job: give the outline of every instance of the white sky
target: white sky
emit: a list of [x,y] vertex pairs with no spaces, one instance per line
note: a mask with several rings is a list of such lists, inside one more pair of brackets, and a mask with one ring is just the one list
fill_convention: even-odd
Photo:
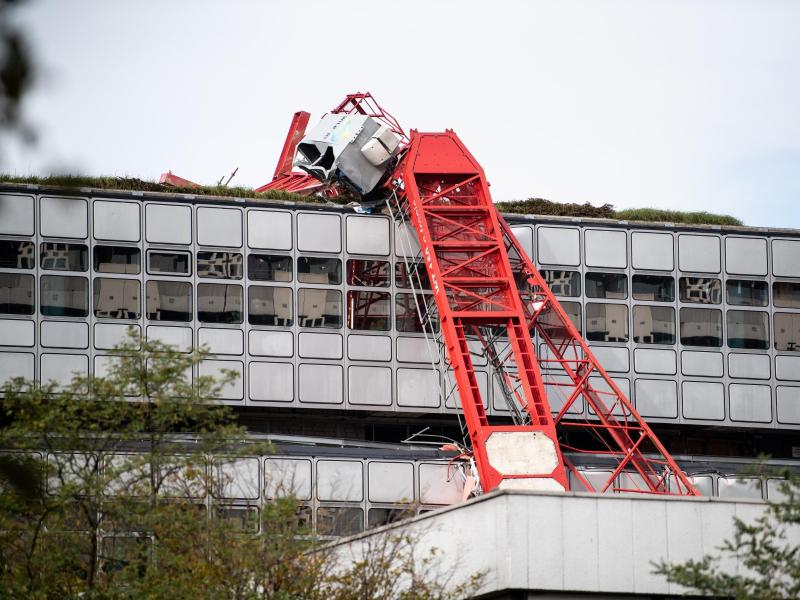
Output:
[[43,72],[25,111],[41,137],[35,147],[7,152],[2,169],[19,174],[45,174],[65,171],[155,178],[167,170],[202,183],[212,183],[239,166],[234,184],[256,186],[270,180],[293,111],[310,110],[313,122],[351,91],[369,91],[408,128],[432,130],[454,129],[483,165],[495,200],[542,197],[557,201],[611,203],[619,208],[644,206],[732,213],[751,225],[800,227],[800,2],[754,1],[556,1],[519,2],[457,1],[349,2],[185,1],[32,0],[20,14]]

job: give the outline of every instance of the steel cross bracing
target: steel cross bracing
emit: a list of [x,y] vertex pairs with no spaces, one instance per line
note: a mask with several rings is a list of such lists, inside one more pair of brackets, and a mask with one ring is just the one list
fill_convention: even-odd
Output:
[[[418,236],[423,260],[426,266],[438,312],[447,355],[456,383],[482,488],[487,491],[496,488],[568,490],[567,476],[557,439],[554,422],[546,398],[522,301],[517,291],[501,225],[491,200],[482,170],[453,132],[442,133],[412,133],[410,145],[393,178],[403,182],[398,194],[408,205],[406,209]],[[529,416],[528,424],[489,425],[471,357],[468,338],[483,329],[488,329],[502,333],[512,349],[505,360],[513,360],[518,385],[513,390],[516,402]]]
[[[529,328],[540,339],[542,354],[538,362],[551,373],[552,380],[548,384],[551,407],[555,413],[554,421],[560,429],[585,431],[595,443],[587,447],[561,443],[562,450],[604,455],[614,460],[616,467],[600,486],[593,485],[566,459],[566,464],[573,476],[589,491],[614,491],[682,495],[700,495],[629,400],[603,368],[586,343],[573,322],[563,309],[505,221],[501,220],[505,246],[519,285],[519,291]],[[560,406],[552,401],[560,395]],[[586,410],[580,404],[586,402]]]
[[[505,222],[495,210],[482,169],[454,133],[412,133],[410,141],[396,120],[379,106],[370,94],[349,94],[332,113],[360,113],[376,118],[401,136],[400,157],[387,183],[390,193],[387,203],[396,221],[410,220],[414,228],[433,293],[435,307],[412,286],[414,301],[426,338],[444,340],[447,370],[455,380],[471,449],[483,492],[498,487],[524,489],[569,489],[571,473],[576,488],[599,492],[613,491],[681,495],[699,494],[614,381],[605,372]],[[489,425],[472,362],[475,353],[485,358],[491,367],[514,425]],[[599,472],[587,478],[561,452],[598,454],[614,465],[598,485]],[[293,151],[299,140],[295,120],[287,140]],[[324,186],[326,194],[337,194],[337,183]],[[368,314],[372,301],[368,296],[363,307]],[[279,165],[285,165],[286,146]],[[274,189],[286,189],[276,180]],[[414,281],[406,259],[407,275]]]

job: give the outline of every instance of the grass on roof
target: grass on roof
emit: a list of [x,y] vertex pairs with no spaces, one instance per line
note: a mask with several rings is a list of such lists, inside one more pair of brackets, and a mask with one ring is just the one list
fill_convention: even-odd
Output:
[[615,218],[622,220],[639,221],[662,222],[714,225],[727,225],[740,226],[744,223],[739,219],[730,215],[712,213],[705,211],[677,211],[648,208],[634,208],[615,211]]
[[530,198],[526,200],[502,202],[497,202],[496,206],[501,212],[508,213],[562,216],[588,218],[604,218],[621,220],[672,223],[712,225],[730,225],[739,226],[743,225],[742,221],[730,215],[718,214],[702,211],[693,212],[689,211],[678,211],[649,208],[638,208],[617,210],[611,205],[594,206],[590,204],[559,203],[537,198]]
[[352,199],[348,198],[341,202],[316,196],[308,196],[277,190],[270,190],[260,193],[246,187],[207,186],[193,187],[178,187],[138,178],[106,176],[96,177],[73,175],[23,176],[0,174],[0,183],[39,184],[37,185],[71,188],[96,188],[110,190],[125,190],[151,192],[160,192],[244,198],[280,200],[295,202],[329,203],[346,203]]
[[[73,175],[21,176],[0,174],[0,183],[36,184],[46,186],[73,188],[85,187],[112,190],[127,190],[176,193],[244,198],[279,200],[294,202],[347,204],[357,198],[342,195],[338,200],[316,196],[309,196],[276,190],[259,193],[250,188],[242,187],[204,186],[193,188],[175,187],[137,178],[106,176],[94,177]],[[525,200],[497,202],[496,206],[500,212],[507,213],[571,217],[616,219],[621,220],[714,225],[743,225],[741,221],[733,216],[710,213],[705,211],[691,212],[644,208],[617,210],[611,205],[594,206],[590,204],[560,203],[538,198],[530,198]]]

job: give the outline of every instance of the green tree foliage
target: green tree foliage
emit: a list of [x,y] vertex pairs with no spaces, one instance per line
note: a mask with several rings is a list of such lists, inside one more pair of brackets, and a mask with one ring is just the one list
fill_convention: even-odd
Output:
[[[381,549],[392,548],[392,554],[368,554],[365,562],[347,561],[311,534],[306,511],[290,496],[238,509],[225,503],[224,487],[235,484],[225,468],[245,456],[259,456],[271,451],[268,445],[255,442],[237,422],[233,410],[214,401],[235,376],[226,372],[219,378],[186,376],[203,358],[203,352],[183,353],[157,342],[140,340],[133,332],[127,342],[115,349],[113,361],[104,377],[77,377],[65,387],[15,380],[3,388],[0,448],[13,476],[0,477],[0,598],[259,598],[296,599],[351,598],[444,599],[464,596],[479,580],[457,585],[435,572],[436,554],[425,555],[419,565],[408,560],[414,539],[406,533],[386,534]],[[425,578],[416,575],[424,567]]]
[[[800,477],[790,472],[785,472],[786,481],[781,486],[781,497],[769,503],[763,515],[751,523],[735,518],[733,538],[725,541],[719,549],[720,556],[707,555],[698,560],[691,560],[681,564],[669,564],[663,561],[656,565],[656,573],[664,575],[670,582],[679,584],[702,595],[724,598],[774,600],[800,598],[800,547],[796,542],[800,533]],[[735,573],[729,573],[721,565],[722,559],[732,559],[740,565]]]

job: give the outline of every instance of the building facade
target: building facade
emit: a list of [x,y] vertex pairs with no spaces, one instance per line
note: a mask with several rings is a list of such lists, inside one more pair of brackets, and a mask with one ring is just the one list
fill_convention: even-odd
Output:
[[[0,382],[15,376],[66,383],[75,372],[102,375],[114,359],[111,351],[131,327],[148,336],[186,349],[205,344],[211,354],[195,375],[233,369],[240,377],[218,399],[235,407],[252,432],[284,437],[288,454],[304,454],[278,466],[301,471],[310,507],[353,508],[353,529],[382,522],[373,509],[398,510],[409,498],[428,508],[460,499],[459,483],[447,474],[445,455],[397,445],[419,431],[459,438],[457,399],[435,343],[425,337],[416,307],[431,297],[412,283],[420,273],[414,234],[385,214],[362,214],[341,206],[90,189],[69,191],[8,184],[0,186]],[[749,487],[734,478],[742,460],[763,451],[783,461],[800,455],[800,231],[630,223],[601,220],[508,215],[515,232],[606,369],[708,495],[767,495],[769,485],[754,478]],[[473,356],[488,414],[501,421],[509,417],[485,358]],[[240,465],[244,478],[256,478],[262,496],[281,456]],[[325,496],[326,480],[352,481],[350,496]],[[551,387],[551,407],[558,409],[558,387]],[[303,436],[302,451],[284,436]],[[558,374],[544,371],[545,381],[558,382]],[[603,467],[586,463],[587,473]]]

